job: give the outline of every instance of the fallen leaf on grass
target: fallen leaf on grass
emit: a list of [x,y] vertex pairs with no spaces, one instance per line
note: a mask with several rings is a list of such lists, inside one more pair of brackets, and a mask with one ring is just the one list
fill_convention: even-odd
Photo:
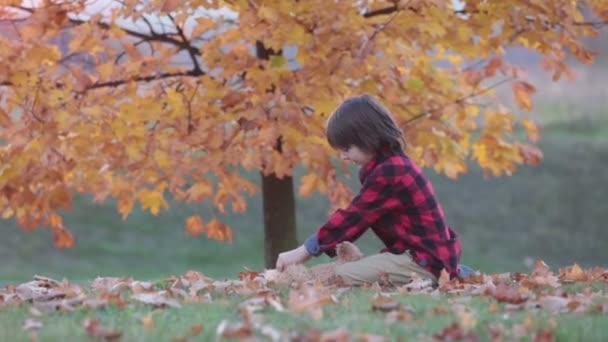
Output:
[[295,313],[307,312],[316,320],[322,319],[323,315],[323,306],[329,304],[338,302],[336,297],[329,293],[321,293],[313,286],[304,284],[300,290],[301,291],[290,291],[289,296],[289,301],[288,301],[290,309]]
[[569,282],[586,281],[590,280],[588,276],[585,272],[577,263],[573,265],[559,270],[559,279],[563,282]]
[[26,319],[23,325],[22,329],[25,331],[35,331],[39,330],[43,327],[43,323],[39,320],[37,318],[33,318],[29,317],[31,318]]
[[414,319],[412,313],[400,310],[396,310],[394,311],[388,312],[385,317],[385,322],[388,324],[393,324],[399,322],[410,322]]
[[520,292],[520,287],[516,285],[510,285],[503,283],[499,283],[494,290],[489,290],[487,294],[488,294],[495,298],[497,301],[502,302],[514,304],[519,304],[523,303],[528,300],[528,297],[524,295]]
[[154,327],[154,322],[153,318],[151,314],[147,314],[141,318],[141,323],[145,330],[149,331],[153,329]]
[[249,299],[244,302],[239,306],[248,306],[254,309],[254,310],[261,309],[268,307],[273,307],[276,311],[284,313],[285,309],[281,303],[280,297],[274,292],[269,290],[261,291],[255,296]]
[[514,338],[518,340],[524,337],[526,337],[530,336],[532,331],[536,328],[536,325],[534,321],[530,315],[527,315],[521,323],[514,324],[512,327],[512,334]]
[[141,302],[145,304],[151,305],[157,308],[163,308],[169,306],[176,308],[180,308],[181,306],[179,302],[172,298],[168,298],[166,290],[162,290],[157,292],[149,293],[143,293],[137,294],[132,296],[132,298]]
[[540,287],[544,286],[559,287],[560,285],[558,277],[553,274],[549,267],[545,262],[540,259],[536,259],[535,265],[530,274],[527,278],[521,281],[523,285],[533,287]]
[[550,311],[553,313],[557,313],[569,311],[568,305],[570,301],[566,298],[558,296],[546,295],[548,296],[540,296],[537,300],[528,302],[528,306],[534,308],[542,308]]
[[121,291],[121,290],[130,288],[130,284],[133,282],[133,278],[119,277],[97,277],[92,281],[90,285],[93,290],[100,292],[102,291],[114,294]]
[[501,324],[492,324],[486,326],[486,330],[488,334],[488,336],[491,342],[502,342],[504,337],[504,326]]
[[235,323],[231,323],[227,320],[223,320],[218,326],[216,331],[217,337],[243,339],[253,337],[253,330],[251,326],[243,322]]
[[537,331],[532,340],[534,342],[557,342],[557,340],[553,334],[551,330],[542,329],[542,330]]
[[274,342],[283,340],[283,334],[277,329],[269,325],[265,325],[259,328],[259,330],[262,335],[265,336]]
[[127,302],[120,293],[108,292],[104,291],[100,293],[99,292],[98,299],[102,301],[106,301],[108,304],[112,304],[121,309],[125,307],[127,304]]
[[347,342],[351,341],[352,334],[350,331],[345,328],[337,328],[336,330],[324,332],[321,335],[319,341],[322,342]]
[[89,337],[93,338],[109,340],[113,340],[118,339],[122,336],[122,332],[118,330],[104,327],[101,327],[96,319],[89,318],[85,320],[83,324],[86,332]]
[[203,330],[203,326],[202,324],[198,324],[190,327],[189,331],[184,336],[178,337],[173,339],[173,342],[186,342],[190,341],[190,338],[193,337],[200,335]]
[[367,333],[364,333],[360,334],[355,334],[355,341],[362,342],[386,342],[390,341],[387,337],[379,335],[371,334]]
[[423,279],[419,277],[415,277],[411,282],[402,286],[398,289],[400,293],[404,294],[405,293],[419,293],[426,292],[433,289],[432,287],[433,283],[431,279]]
[[381,293],[376,293],[372,298],[372,311],[377,311],[388,312],[400,309],[401,304],[392,299],[389,295]]
[[455,341],[476,342],[480,339],[475,333],[471,332],[467,332],[461,328],[461,326],[455,322],[448,326],[438,333],[434,334],[433,337],[438,340],[445,341]]

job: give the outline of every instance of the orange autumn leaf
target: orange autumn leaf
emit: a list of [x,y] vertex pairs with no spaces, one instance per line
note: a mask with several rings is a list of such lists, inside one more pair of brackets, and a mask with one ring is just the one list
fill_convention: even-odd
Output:
[[532,109],[532,101],[530,96],[536,92],[536,88],[530,84],[526,82],[522,81],[517,81],[513,83],[513,90],[515,97],[516,103],[521,107],[529,111],[533,110]]
[[209,238],[217,240],[222,241],[232,242],[232,238],[233,234],[231,228],[226,225],[222,222],[216,219],[209,221],[207,227],[206,233]]
[[74,238],[72,234],[67,230],[62,228],[56,228],[58,229],[53,229],[54,243],[55,247],[60,248],[70,248],[73,246],[74,242]]
[[118,339],[122,337],[122,331],[108,328],[102,327],[96,319],[88,318],[83,323],[86,332],[89,337],[99,339],[110,340],[114,340]]
[[201,218],[197,215],[189,216],[186,220],[186,230],[188,234],[194,237],[196,237],[200,235],[206,231],[206,228],[204,223]]
[[562,282],[569,282],[586,281],[590,280],[588,275],[585,272],[577,263],[573,265],[559,270],[559,277]]

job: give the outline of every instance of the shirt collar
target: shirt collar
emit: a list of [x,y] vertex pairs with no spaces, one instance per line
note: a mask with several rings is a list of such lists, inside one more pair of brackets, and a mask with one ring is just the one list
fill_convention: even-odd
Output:
[[384,148],[377,153],[369,162],[362,166],[359,172],[359,179],[362,185],[365,180],[376,166],[388,158],[399,153],[404,153],[401,151],[397,152],[392,150],[389,148]]

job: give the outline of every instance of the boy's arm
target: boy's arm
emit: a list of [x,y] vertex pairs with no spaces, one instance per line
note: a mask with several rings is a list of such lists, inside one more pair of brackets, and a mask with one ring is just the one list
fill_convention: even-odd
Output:
[[396,195],[397,191],[395,182],[390,181],[390,171],[384,168],[380,168],[368,176],[360,192],[351,202],[348,207],[344,209],[340,209],[333,213],[329,220],[314,234],[305,241],[304,246],[310,255],[317,256],[323,252],[332,257],[336,256],[335,249],[336,245],[344,241],[354,241],[360,237],[368,228],[376,222],[388,211],[395,207],[400,205],[399,199]]

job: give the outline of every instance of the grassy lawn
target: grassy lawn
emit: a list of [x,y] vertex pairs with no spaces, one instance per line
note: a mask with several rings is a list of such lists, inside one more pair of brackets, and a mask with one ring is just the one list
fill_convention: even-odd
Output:
[[[31,334],[21,329],[28,318],[41,323],[42,327],[34,332],[40,341],[88,340],[90,336],[100,338],[104,336],[103,330],[94,329],[87,332],[84,326],[88,320],[94,319],[101,328],[120,333],[123,341],[167,341],[208,340],[235,335],[241,338],[255,336],[271,341],[270,331],[282,340],[311,341],[324,340],[318,335],[359,336],[362,341],[407,340],[490,340],[490,336],[501,336],[506,340],[581,341],[605,341],[608,337],[607,323],[608,299],[606,295],[608,284],[604,282],[565,284],[560,289],[535,288],[525,303],[517,305],[506,303],[494,295],[471,295],[471,290],[462,294],[453,294],[449,287],[444,291],[427,289],[425,293],[414,291],[409,293],[404,287],[380,288],[377,284],[364,288],[340,290],[334,287],[318,285],[311,287],[309,293],[298,287],[278,287],[241,282],[229,290],[199,290],[198,295],[181,301],[182,307],[155,308],[130,299],[130,290],[120,292],[127,305],[114,303],[101,309],[76,308],[72,311],[44,312],[39,316],[32,316],[30,304],[0,306],[0,341],[27,341]],[[298,294],[313,293],[320,298],[327,294],[335,296],[333,301],[299,299],[290,292]],[[261,298],[273,298],[275,305],[263,305],[264,301],[252,302]],[[583,302],[582,298],[590,299],[586,305],[572,306],[576,302]],[[530,290],[519,286],[519,291]],[[330,341],[347,341],[335,338]],[[378,300],[379,293],[384,299]]]

